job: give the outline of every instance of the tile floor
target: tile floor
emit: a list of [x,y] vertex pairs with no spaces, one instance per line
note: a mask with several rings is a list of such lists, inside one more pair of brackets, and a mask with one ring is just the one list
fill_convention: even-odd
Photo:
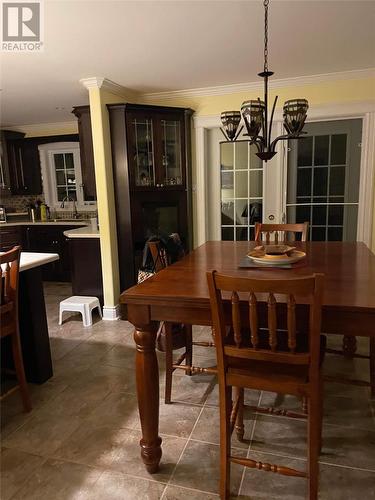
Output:
[[[68,285],[47,284],[46,298],[55,376],[42,386],[30,386],[34,409],[29,415],[23,415],[17,392],[4,401],[2,407],[2,466],[1,499],[6,500],[99,500],[162,499],[209,500],[217,498],[219,470],[218,389],[213,376],[188,377],[179,372],[174,378],[173,405],[160,404],[160,432],[163,438],[163,457],[159,473],[151,476],[146,471],[139,456],[140,427],[137,411],[133,362],[134,350],[131,325],[126,322],[96,322],[91,328],[83,328],[78,316],[72,316],[60,328],[57,323],[58,302],[70,294]],[[375,444],[374,401],[370,401],[368,388],[326,383],[325,412],[321,465],[320,500],[375,500]],[[303,421],[279,417],[250,414],[246,412],[246,443],[239,443],[233,438],[234,452],[242,456],[250,456],[263,461],[298,467],[305,466],[306,426]],[[286,499],[305,499],[305,481],[233,466],[232,485],[233,498],[255,500]],[[362,359],[348,360],[328,355],[324,366],[327,373],[345,373],[352,377],[368,377],[368,362]],[[291,408],[299,407],[299,402],[290,396],[282,400],[274,394],[251,391],[246,396],[250,402],[281,405]],[[213,364],[214,350],[196,347],[195,354],[196,364]],[[163,355],[159,353],[162,395],[164,386]],[[195,336],[203,338],[208,335],[207,329],[195,327]],[[365,352],[368,346],[361,341],[360,348]]]

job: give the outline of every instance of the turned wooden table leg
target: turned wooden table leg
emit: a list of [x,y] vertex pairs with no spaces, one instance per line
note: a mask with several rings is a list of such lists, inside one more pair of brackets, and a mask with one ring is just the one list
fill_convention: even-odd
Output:
[[356,353],[357,347],[356,337],[352,336],[344,335],[343,338],[343,352],[345,357],[352,358],[355,353]]
[[142,432],[142,439],[140,440],[141,452],[141,456],[148,472],[152,474],[158,471],[159,467],[159,463],[162,455],[161,445],[162,441],[158,434],[159,430],[159,377],[158,364],[155,349],[155,345],[158,322],[150,322],[150,312],[148,306],[132,306],[128,305],[128,312],[129,319],[135,327],[134,338],[136,345],[136,376],[138,403]]

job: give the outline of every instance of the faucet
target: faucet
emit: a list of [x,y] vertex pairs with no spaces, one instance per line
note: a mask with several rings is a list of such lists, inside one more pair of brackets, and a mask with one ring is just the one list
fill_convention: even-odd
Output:
[[62,201],[62,202],[60,206],[63,210],[65,206],[65,202],[68,201],[69,203],[69,201],[73,202],[73,210],[72,217],[73,219],[77,219],[78,218],[78,214],[77,210],[76,203],[75,199],[69,196],[65,196]]

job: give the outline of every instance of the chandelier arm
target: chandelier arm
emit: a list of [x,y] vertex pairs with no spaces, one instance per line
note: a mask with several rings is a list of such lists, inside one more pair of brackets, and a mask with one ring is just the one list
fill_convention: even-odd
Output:
[[269,126],[269,130],[268,141],[270,144],[271,140],[271,132],[273,120],[274,114],[275,109],[278,98],[278,96],[276,96],[274,101],[271,113],[270,121]]
[[264,149],[263,145],[263,141],[256,140],[259,139],[263,139],[259,136],[255,136],[257,137],[255,138],[250,141],[250,145],[255,144],[259,153],[261,153]]
[[294,138],[289,134],[285,135],[283,135],[276,138],[275,139],[271,144],[270,147],[270,151],[274,152],[275,150],[276,145],[278,141],[283,140],[288,140]]

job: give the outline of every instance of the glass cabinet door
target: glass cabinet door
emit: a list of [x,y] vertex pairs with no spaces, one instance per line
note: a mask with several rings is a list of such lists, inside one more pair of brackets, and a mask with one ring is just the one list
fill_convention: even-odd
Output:
[[182,172],[181,149],[181,138],[180,121],[176,120],[166,120],[162,119],[161,121],[162,155],[161,176],[161,181],[165,186],[182,185],[183,183]]
[[134,178],[134,182],[136,186],[155,186],[155,169],[154,154],[153,131],[153,123],[151,119],[143,118],[136,118],[132,120],[133,132],[135,141],[134,142],[134,163],[135,167]]

